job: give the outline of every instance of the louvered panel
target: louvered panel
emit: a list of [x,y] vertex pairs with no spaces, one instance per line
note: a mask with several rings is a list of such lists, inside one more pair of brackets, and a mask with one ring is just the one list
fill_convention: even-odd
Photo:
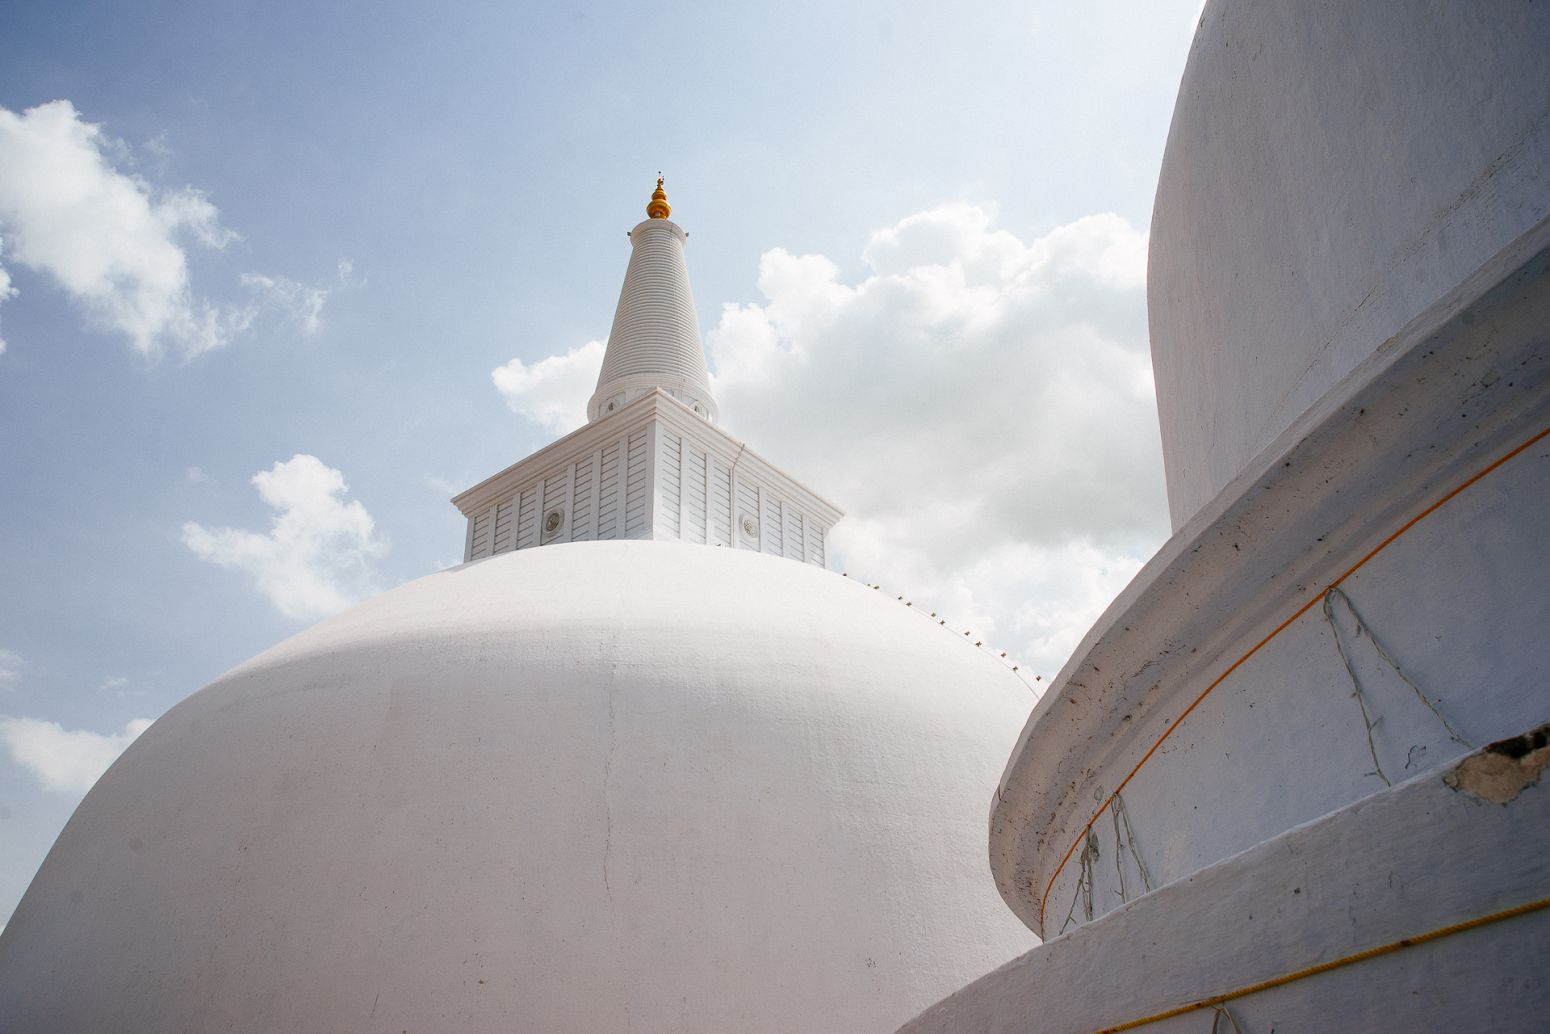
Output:
[[538,486],[534,485],[522,490],[519,496],[517,516],[516,549],[529,548],[537,544],[538,504]]
[[648,478],[647,433],[643,430],[629,436],[628,440],[625,488],[625,538],[644,537],[648,526],[648,515],[647,504],[649,492]]
[[787,504],[783,506],[783,531],[784,557],[800,561],[803,557],[804,543],[803,537],[804,529],[804,517],[793,505]]
[[727,467],[712,461],[713,472],[712,483],[712,496],[710,508],[710,541],[725,545],[731,544],[734,540],[732,536],[732,521],[731,490],[730,473]]
[[683,511],[684,527],[680,535],[686,542],[703,543],[708,541],[707,509],[707,458],[705,452],[686,444],[684,458],[683,481]]
[[764,552],[781,556],[783,543],[782,526],[782,509],[780,500],[770,492],[764,492],[764,512],[761,522],[761,529]]
[[674,537],[681,537],[680,509],[682,489],[681,480],[681,459],[682,439],[677,435],[662,430],[659,434],[659,468],[661,511],[664,532]]
[[583,541],[594,537],[593,517],[595,508],[592,493],[593,462],[590,458],[579,462],[574,466],[575,490],[573,501],[573,513],[571,517],[571,541]]
[[568,478],[566,473],[560,473],[546,479],[544,483],[543,508],[545,512],[563,505],[565,498]]
[[809,522],[806,530],[807,554],[807,562],[823,567],[827,567],[826,548],[826,528],[815,522]]
[[622,443],[614,442],[602,450],[602,457],[598,505],[597,538],[601,540],[618,538],[618,516],[620,507],[619,458]]
[[761,521],[757,488],[745,482],[740,481],[737,486],[737,504],[736,512],[733,516],[735,542],[739,547],[756,550],[760,548],[759,535],[749,536],[744,530],[743,525],[745,518],[752,518],[755,523]]
[[514,500],[509,498],[499,502],[495,509],[492,554],[499,554],[513,549],[513,522]]
[[492,509],[484,512],[473,518],[473,529],[469,554],[469,560],[480,559],[491,555],[491,534],[494,513]]

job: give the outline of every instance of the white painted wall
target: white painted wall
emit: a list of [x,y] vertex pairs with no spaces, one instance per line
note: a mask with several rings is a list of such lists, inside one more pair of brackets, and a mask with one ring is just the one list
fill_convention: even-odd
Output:
[[[467,518],[464,561],[542,545],[623,538],[650,538],[753,549],[824,567],[828,563],[827,538],[842,512],[659,389],[654,389],[602,420],[597,420],[454,499]],[[547,531],[548,519],[557,513],[558,527]]]
[[0,1029],[31,1032],[300,1031],[890,1031],[935,999],[1029,948],[1035,940],[996,897],[984,852],[984,807],[1032,697],[999,661],[881,595],[830,572],[742,551],[656,542],[603,542],[519,551],[430,576],[387,593],[256,657],[168,712],[125,753],[80,805],[0,939]]
[[[464,559],[475,560],[519,549],[575,541],[654,537],[646,504],[651,488],[651,471],[648,462],[648,428],[619,428],[618,435],[559,467],[537,471],[468,517],[470,530]],[[558,525],[551,531],[548,527],[549,517],[557,514]]]
[[1417,315],[1550,212],[1550,74],[1550,7],[1542,3],[1397,0],[1250,2],[1211,0],[1195,40],[1171,126],[1152,222],[1148,287],[1151,339],[1173,525],[1178,530],[1314,403]]
[[[718,453],[708,435],[695,427],[660,427],[658,437],[656,537],[717,545],[733,545],[824,567],[828,562],[827,539],[834,522],[833,511],[812,506],[792,480],[765,464],[741,464],[737,454]],[[733,464],[741,468],[735,473],[737,504],[733,506],[734,484]],[[729,527],[727,515],[736,512],[735,524]]]

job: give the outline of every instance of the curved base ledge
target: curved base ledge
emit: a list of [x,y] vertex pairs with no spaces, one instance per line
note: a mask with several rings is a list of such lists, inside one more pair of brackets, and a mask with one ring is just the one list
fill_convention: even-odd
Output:
[[[1013,910],[1040,935],[1058,936],[1069,904],[1083,899],[1074,852],[1091,820],[1102,817],[1107,843],[1100,858],[1113,884],[1158,887],[1358,798],[1460,753],[1441,731],[1407,757],[1410,735],[1367,751],[1350,681],[1358,673],[1347,655],[1369,630],[1411,639],[1397,652],[1417,695],[1448,697],[1436,711],[1467,717],[1469,742],[1486,742],[1550,714],[1542,674],[1550,598],[1524,578],[1544,564],[1543,513],[1550,491],[1549,449],[1543,441],[1433,518],[1350,582],[1340,581],[1434,502],[1550,425],[1550,222],[1546,220],[1408,326],[1303,417],[1156,555],[1099,620],[1035,710],[1007,767],[991,814],[990,854],[999,890]],[[1150,800],[1126,802],[1141,850],[1108,827],[1107,807],[1136,771]],[[1352,589],[1344,640],[1319,618],[1318,600],[1333,583]],[[1122,903],[1122,892],[1074,906],[1078,924]],[[1209,700],[1210,716],[1193,708],[1249,656],[1255,664]],[[1410,717],[1395,702],[1379,735],[1396,735]],[[1382,676],[1409,693],[1380,661],[1367,656],[1364,682]],[[1119,877],[1113,870],[1127,850],[1145,862]],[[1299,614],[1303,624],[1254,657]],[[1190,734],[1163,742],[1186,715]],[[1415,703],[1419,724],[1438,724]]]
[[[1542,726],[1537,752],[1521,742],[1489,746],[1441,772],[1426,773],[1200,871],[1045,944],[944,999],[901,1028],[901,1034],[1073,1034],[1120,1029],[1198,1033],[1207,1029],[1215,996],[1245,1030],[1540,1031],[1550,1002],[1543,961],[1550,956],[1550,906],[1508,917],[1500,914],[1550,898],[1550,776],[1541,776],[1550,758]],[[1484,917],[1487,922],[1406,947],[1397,943]],[[1385,947],[1389,950],[1304,976],[1297,974]]]

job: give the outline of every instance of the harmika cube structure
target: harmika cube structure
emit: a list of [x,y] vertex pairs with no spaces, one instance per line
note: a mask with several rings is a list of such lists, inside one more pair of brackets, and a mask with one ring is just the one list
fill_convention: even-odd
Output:
[[984,804],[1032,702],[1027,685],[992,655],[862,584],[827,570],[827,534],[839,512],[717,429],[676,227],[659,186],[634,248],[588,425],[457,498],[469,520],[465,565],[402,586],[277,645],[176,706],[144,733],[84,798],[0,938],[0,1030],[9,1034],[456,1031],[888,1032],[954,988],[1027,950],[1036,939],[997,897],[984,848]]
[[906,1028],[910,1033],[1120,1031],[1545,1031],[1550,1025],[1550,588],[1550,8],[1543,4],[1209,0],[1182,83],[1159,182],[1150,243],[1150,327],[1174,535],[1094,626],[1031,717],[990,811],[991,862],[1003,899],[1047,943],[937,1005]]

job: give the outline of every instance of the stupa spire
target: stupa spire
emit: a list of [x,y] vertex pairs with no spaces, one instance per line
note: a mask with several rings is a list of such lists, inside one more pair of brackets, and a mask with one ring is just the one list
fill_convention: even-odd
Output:
[[466,518],[464,557],[468,561],[550,544],[627,539],[669,540],[756,551],[819,566],[828,566],[828,534],[843,513],[714,424],[716,414],[683,254],[686,233],[673,222],[660,175],[644,220],[630,231],[632,250],[596,390],[588,404],[588,424],[456,496],[453,501]]
[[601,419],[653,388],[662,389],[705,419],[714,422],[718,412],[710,391],[708,372],[683,252],[687,234],[668,218],[671,212],[663,184],[660,174],[647,206],[647,219],[630,231],[632,250],[596,390],[588,404],[588,421]]

